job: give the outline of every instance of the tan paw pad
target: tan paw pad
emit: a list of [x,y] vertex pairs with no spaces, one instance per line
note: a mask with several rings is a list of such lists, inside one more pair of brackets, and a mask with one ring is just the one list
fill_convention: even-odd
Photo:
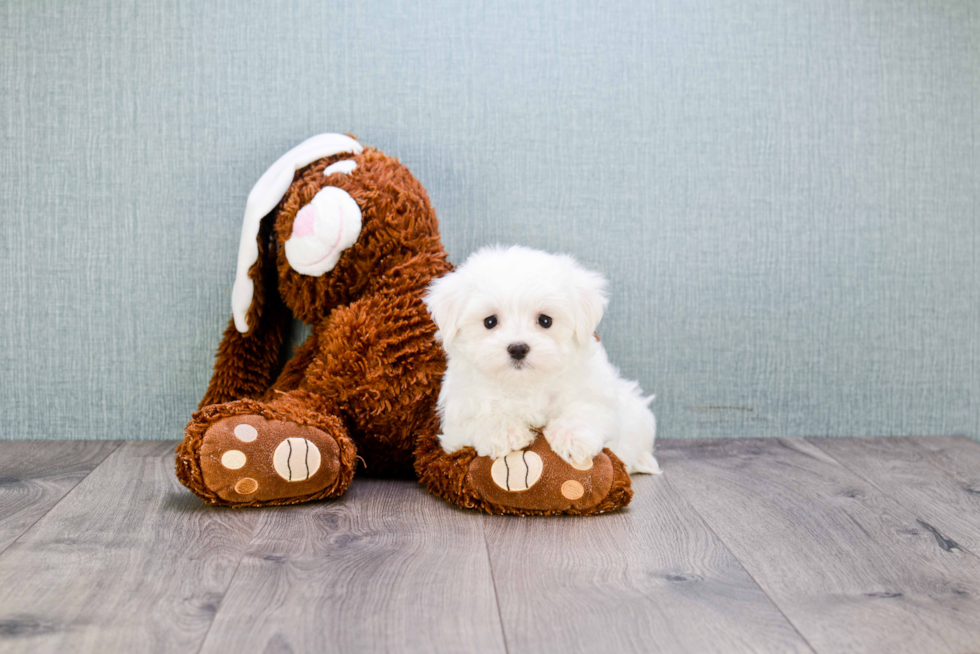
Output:
[[573,480],[566,480],[561,486],[561,493],[566,499],[573,500],[579,500],[584,494],[584,487],[580,482]]
[[244,423],[236,426],[233,432],[237,439],[243,442],[252,442],[257,438],[258,432],[254,426]]
[[305,481],[314,475],[320,467],[321,457],[319,449],[310,441],[304,438],[291,437],[282,441],[275,450],[273,457],[273,465],[280,477],[290,482]]
[[543,469],[543,464],[539,455],[534,452],[526,451],[516,451],[495,460],[492,465],[490,471],[492,479],[497,486],[508,491],[524,491],[530,488],[540,479]]
[[242,495],[249,495],[253,493],[257,490],[259,485],[256,480],[248,477],[244,477],[236,483],[234,488],[236,492]]
[[221,455],[221,462],[224,467],[233,470],[241,469],[247,463],[247,458],[245,454],[239,450],[228,450]]

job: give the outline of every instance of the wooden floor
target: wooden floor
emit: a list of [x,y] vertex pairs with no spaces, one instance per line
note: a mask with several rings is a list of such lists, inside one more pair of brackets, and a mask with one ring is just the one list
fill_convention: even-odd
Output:
[[527,652],[980,652],[980,444],[962,438],[866,439],[660,441],[658,453],[665,475],[636,477],[634,502],[626,511],[592,518],[521,518],[488,516],[456,509],[410,482],[360,480],[338,501],[275,509],[236,510],[208,508],[176,482],[171,442],[0,442],[0,652],[275,652],[378,651]]

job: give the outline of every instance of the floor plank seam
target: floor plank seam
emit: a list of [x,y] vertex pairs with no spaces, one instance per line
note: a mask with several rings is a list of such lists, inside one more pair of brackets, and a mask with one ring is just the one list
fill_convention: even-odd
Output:
[[[233,585],[234,581],[238,574],[242,564],[247,557],[252,548],[253,544],[258,537],[262,524],[262,520],[256,518],[252,533],[242,551],[242,555],[236,564],[234,572],[230,576],[227,584],[221,593],[221,597],[213,614],[207,629],[204,634],[195,654],[199,654],[202,652],[213,627],[221,611],[229,592]],[[239,509],[232,509],[233,512]]]
[[[198,654],[202,651],[213,626],[221,610],[228,592],[232,585],[234,580],[238,573],[242,563],[246,557],[252,543],[257,535],[253,529],[253,533],[248,543],[244,549],[242,556],[237,563],[234,572],[230,577],[227,586],[223,589],[221,598],[218,602],[216,609],[196,651]],[[256,521],[257,526],[260,521]]]
[[716,532],[714,528],[697,509],[682,490],[672,483],[667,475],[664,475],[664,481],[679,495],[698,518],[739,565],[746,574],[768,599],[784,619],[799,636],[809,649],[816,654],[817,650],[804,635],[776,601],[759,582],[742,560],[734,553],[726,541]]
[[[931,533],[941,548],[949,552],[949,547],[944,547],[940,541],[944,540],[953,543],[956,549],[980,560],[980,555],[959,542],[951,540],[930,523],[922,519],[921,512],[904,502],[901,498],[881,487],[872,479],[866,476],[859,471],[849,466],[842,460],[813,442],[808,440],[812,444],[836,461],[844,468],[901,506],[915,518],[918,524]],[[926,460],[925,463],[953,481],[957,481],[948,472]]]
[[491,584],[494,594],[495,604],[497,608],[500,627],[505,653],[509,654],[509,648],[504,620],[500,606],[500,600],[496,585],[496,579],[494,569],[487,539],[487,524],[490,518],[486,515],[482,516],[483,528],[483,537],[485,548],[491,579]]
[[127,441],[118,441],[116,447],[111,450],[102,460],[82,477],[60,498],[43,514],[41,515],[26,528],[19,535],[0,551],[0,558],[2,558],[7,551],[17,543],[26,535],[42,520],[64,501],[70,495],[88,478],[107,461],[117,453]]

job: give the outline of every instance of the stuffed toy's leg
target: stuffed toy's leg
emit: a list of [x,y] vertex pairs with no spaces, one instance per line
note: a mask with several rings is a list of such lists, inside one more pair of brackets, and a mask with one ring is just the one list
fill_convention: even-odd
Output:
[[632,498],[630,478],[623,463],[608,449],[603,450],[587,467],[576,468],[558,457],[541,434],[530,447],[495,460],[476,455],[475,449],[468,447],[449,454],[444,451],[434,428],[421,435],[416,450],[415,467],[420,480],[429,491],[457,505],[496,514],[535,515],[588,515],[605,513],[626,506]]
[[353,478],[357,451],[341,420],[335,416],[316,412],[318,397],[302,391],[281,393],[268,403],[247,399],[206,406],[195,413],[185,431],[185,439],[177,449],[177,474],[182,483],[209,504],[235,506],[257,506],[291,504],[337,496],[344,492]]

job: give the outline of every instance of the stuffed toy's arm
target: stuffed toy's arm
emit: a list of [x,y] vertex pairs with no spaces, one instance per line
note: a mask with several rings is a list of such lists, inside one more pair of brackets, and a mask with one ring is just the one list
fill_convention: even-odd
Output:
[[240,333],[236,327],[233,318],[229,323],[217,351],[214,370],[207,390],[198,408],[244,398],[259,398],[271,385],[279,360],[285,323],[284,316],[265,316],[255,330],[247,334]]

